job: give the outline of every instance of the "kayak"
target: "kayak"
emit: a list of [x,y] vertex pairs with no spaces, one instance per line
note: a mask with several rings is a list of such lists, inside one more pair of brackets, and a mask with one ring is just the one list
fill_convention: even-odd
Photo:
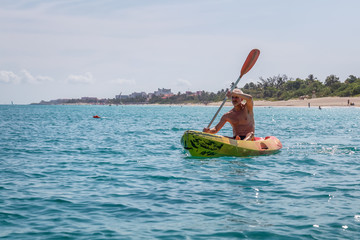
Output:
[[222,136],[193,130],[187,130],[183,135],[181,139],[181,143],[188,154],[195,157],[210,157],[233,156],[241,157],[262,155],[274,153],[278,151],[282,148],[282,144],[279,139],[273,136],[268,136],[264,138],[260,137],[255,137],[254,141],[237,140]]

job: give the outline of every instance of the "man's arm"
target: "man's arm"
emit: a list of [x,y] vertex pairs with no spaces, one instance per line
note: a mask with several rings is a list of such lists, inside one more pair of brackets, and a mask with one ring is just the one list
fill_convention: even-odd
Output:
[[241,94],[243,99],[246,100],[246,104],[248,109],[252,111],[253,109],[253,105],[254,105],[253,103],[253,99],[251,95],[247,94],[243,94],[245,93]]
[[241,98],[245,100],[246,100],[246,104],[248,109],[252,111],[253,109],[253,100],[252,96],[248,94],[243,93],[241,94],[236,94]]
[[203,132],[214,134],[215,134],[222,128],[227,121],[226,115],[223,115],[221,119],[218,124],[214,127],[210,129],[209,128],[205,128],[204,127]]

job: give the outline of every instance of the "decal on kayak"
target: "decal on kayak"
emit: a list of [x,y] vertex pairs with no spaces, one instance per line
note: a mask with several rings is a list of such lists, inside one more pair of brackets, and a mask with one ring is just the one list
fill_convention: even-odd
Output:
[[202,147],[202,150],[200,154],[206,156],[212,156],[216,154],[216,151],[219,151],[224,145],[225,144],[221,143],[210,140],[204,138],[200,138],[194,135],[193,138],[190,139],[190,143],[193,149],[201,149]]
[[248,156],[254,156],[267,154],[271,154],[279,151],[282,147],[280,140],[273,136],[268,136],[264,138],[260,137],[255,137],[255,141],[234,140],[224,136],[200,132],[201,131],[187,130],[183,135],[181,139],[181,143],[188,154],[195,157],[210,157],[233,156],[243,157]]

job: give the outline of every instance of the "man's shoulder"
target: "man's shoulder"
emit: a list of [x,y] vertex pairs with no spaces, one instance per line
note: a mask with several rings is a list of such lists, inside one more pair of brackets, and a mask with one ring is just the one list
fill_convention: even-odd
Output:
[[225,113],[226,114],[231,114],[236,111],[235,110],[233,107],[232,109]]
[[231,110],[227,112],[222,116],[227,117],[228,117],[233,115],[237,113],[234,111],[236,110],[232,109]]

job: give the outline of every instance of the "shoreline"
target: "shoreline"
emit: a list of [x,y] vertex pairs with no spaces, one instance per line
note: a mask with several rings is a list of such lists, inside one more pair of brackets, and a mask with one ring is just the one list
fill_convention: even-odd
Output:
[[[285,106],[294,107],[359,107],[360,105],[360,97],[322,97],[324,98],[300,99],[295,99],[284,101],[273,101],[275,102],[261,100],[257,101],[254,101],[254,106],[278,106],[287,107]],[[349,102],[350,104],[347,103]]]
[[[324,98],[301,99],[295,99],[279,101],[254,100],[254,107],[318,107],[360,107],[360,97],[322,97]],[[220,106],[222,102],[213,102],[206,104],[178,104],[184,106]],[[232,106],[232,102],[228,101],[223,106]],[[348,104],[348,99],[350,103],[353,103],[353,105]],[[157,104],[160,105],[162,104]],[[171,104],[174,105],[176,104]]]
[[[360,97],[325,97],[321,98],[301,99],[296,99],[277,101],[254,100],[254,107],[360,107]],[[221,105],[222,101],[218,102],[212,102],[207,104],[199,103],[194,103],[172,104],[128,104],[128,105],[137,105],[142,106],[140,105],[159,106],[206,106],[217,107]],[[99,104],[78,103],[76,104],[57,104],[60,105],[97,105]],[[231,101],[227,101],[223,106],[232,106]],[[43,105],[41,104],[23,104],[26,105]],[[117,105],[111,104],[117,106],[128,106],[126,104],[122,105]],[[104,104],[103,106],[108,106],[108,104]],[[44,104],[44,106],[50,106],[45,104]],[[17,103],[12,105],[18,105]]]

